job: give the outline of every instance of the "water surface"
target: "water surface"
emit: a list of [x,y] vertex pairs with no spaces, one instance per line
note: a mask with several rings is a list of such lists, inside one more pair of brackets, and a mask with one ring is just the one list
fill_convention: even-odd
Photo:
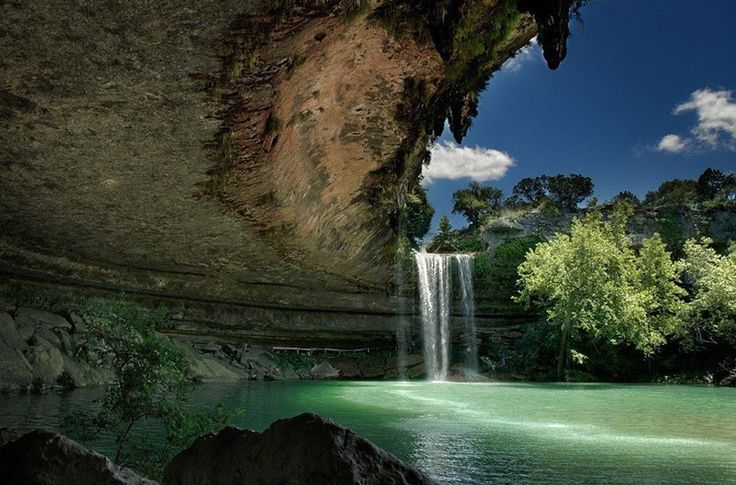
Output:
[[[411,382],[296,382],[207,384],[197,391],[191,405],[204,410],[222,401],[228,406],[245,408],[245,414],[237,419],[237,425],[262,431],[275,419],[310,411],[330,417],[417,466],[444,483],[736,483],[736,389],[689,386],[587,384],[491,384]],[[51,394],[40,396],[8,394],[0,396],[0,424],[28,429],[39,426],[58,428],[61,416],[79,407],[89,407],[99,390],[78,390],[62,396]],[[109,452],[110,443],[96,443],[98,449]]]

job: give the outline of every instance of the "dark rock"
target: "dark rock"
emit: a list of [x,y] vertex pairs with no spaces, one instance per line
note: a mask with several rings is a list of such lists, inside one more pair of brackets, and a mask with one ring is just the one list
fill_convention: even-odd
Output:
[[731,375],[724,378],[719,382],[719,386],[730,387],[736,387],[736,374]]
[[315,366],[311,370],[311,374],[313,378],[318,379],[327,379],[339,377],[340,373],[337,369],[332,366],[328,361],[324,361],[319,364]]
[[[272,381],[285,379],[287,372],[276,360],[273,354],[267,351],[264,347],[256,346],[244,345],[238,353],[238,361],[243,367],[247,369],[251,380],[263,380]],[[293,378],[293,371],[287,374]]]
[[70,323],[63,317],[52,313],[24,307],[18,309],[15,319],[15,323],[19,333],[24,340],[29,339],[37,328],[48,328],[46,329],[60,328],[69,331],[72,327]]
[[13,318],[8,313],[0,312],[0,339],[12,348],[23,349],[26,347],[26,343],[17,330]]
[[334,484],[431,484],[435,482],[416,469],[406,464],[345,428],[314,414],[307,413],[296,417],[277,421],[262,433],[229,427],[214,435],[209,435],[199,438],[191,447],[177,455],[167,467],[164,473],[163,483],[171,485],[197,485],[246,483],[251,484]]
[[10,442],[15,440],[21,436],[21,434],[9,428],[5,427],[0,427],[0,447],[1,447]]
[[68,319],[72,326],[72,333],[84,333],[86,330],[86,321],[78,314],[71,312]]
[[359,364],[361,376],[365,378],[379,378],[384,376],[386,372],[385,368],[386,364],[385,358],[377,355],[371,355],[359,361]]
[[8,387],[15,388],[29,385],[33,378],[32,368],[21,350],[16,348],[11,347],[3,341],[0,341],[0,387]]
[[229,361],[219,357],[225,355],[221,352],[211,353],[202,353],[194,348],[194,344],[189,338],[183,337],[171,337],[171,341],[181,350],[186,354],[190,361],[191,365],[189,370],[193,378],[209,381],[221,381],[241,379],[245,377],[242,373],[242,369],[229,365]]
[[0,476],[5,484],[58,485],[114,485],[119,484],[134,485],[153,485],[157,483],[140,477],[131,470],[117,466],[104,456],[86,449],[77,443],[61,435],[46,430],[36,430],[8,442],[0,447]]
[[338,370],[341,377],[346,379],[357,378],[361,377],[360,367],[356,361],[352,359],[342,357],[338,357],[330,360],[330,364]]
[[25,355],[33,370],[33,377],[45,384],[54,383],[57,379],[64,369],[64,355],[61,349],[61,345],[56,335],[50,329],[40,328],[34,334],[31,340],[32,346],[28,348]]

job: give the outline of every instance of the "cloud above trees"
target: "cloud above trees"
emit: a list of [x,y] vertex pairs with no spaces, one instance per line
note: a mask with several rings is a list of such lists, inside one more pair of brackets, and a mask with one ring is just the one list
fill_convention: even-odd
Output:
[[706,88],[694,91],[691,95],[689,100],[676,106],[673,112],[674,116],[686,113],[695,113],[697,117],[697,123],[690,130],[689,137],[676,134],[667,134],[662,138],[657,147],[658,151],[673,153],[681,153],[688,150],[709,150],[721,148],[736,150],[736,101],[732,90],[713,90]]
[[423,169],[424,183],[429,184],[436,180],[443,179],[456,180],[465,178],[478,182],[485,182],[502,178],[510,167],[514,165],[514,159],[506,152],[483,147],[464,147],[450,141],[441,142],[435,144],[431,149],[431,160],[428,167]]

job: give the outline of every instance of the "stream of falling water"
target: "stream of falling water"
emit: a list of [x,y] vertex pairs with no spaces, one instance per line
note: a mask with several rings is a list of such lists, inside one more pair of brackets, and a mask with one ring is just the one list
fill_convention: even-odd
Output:
[[472,265],[473,257],[469,255],[422,253],[415,253],[415,260],[417,265],[425,365],[428,379],[442,381],[447,379],[450,371],[451,347],[452,342],[450,324],[452,288],[452,262],[455,262],[459,272],[460,294],[463,302],[464,338],[464,366],[470,370],[477,371],[477,348],[474,312],[474,297],[472,281]]
[[472,275],[473,265],[473,255],[462,254],[454,256],[459,269],[461,295],[463,303],[464,309],[465,349],[465,367],[476,374],[478,370],[478,360],[477,333],[475,319],[475,305]]

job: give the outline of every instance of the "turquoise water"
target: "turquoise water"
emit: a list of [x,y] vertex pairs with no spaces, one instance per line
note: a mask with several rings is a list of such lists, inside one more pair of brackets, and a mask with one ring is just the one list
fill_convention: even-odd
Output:
[[[345,425],[445,483],[736,483],[736,389],[688,386],[581,384],[322,382],[299,382],[208,384],[197,390],[192,406],[205,410],[219,402],[246,410],[236,423],[241,426],[262,431],[274,420],[308,411],[319,413]],[[79,390],[66,395],[0,395],[0,424],[26,428],[38,426],[57,427],[60,417],[75,408],[87,406],[99,391]]]

